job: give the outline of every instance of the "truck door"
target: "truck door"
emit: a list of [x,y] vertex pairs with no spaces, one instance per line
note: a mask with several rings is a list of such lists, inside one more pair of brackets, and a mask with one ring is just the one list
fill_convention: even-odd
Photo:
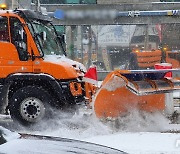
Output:
[[14,17],[0,16],[0,78],[5,78],[10,74],[18,72],[32,72],[32,60],[29,59],[31,58],[28,58],[28,53],[30,49],[28,49],[28,39],[25,31],[23,26],[20,21],[16,18]]
[[10,27],[10,42],[16,47],[17,51],[17,52],[19,59],[12,64],[12,63],[8,65],[11,65],[11,68],[9,68],[10,71],[17,72],[32,72],[32,59],[31,61],[29,54],[30,56],[30,48],[28,47],[29,45],[28,37],[25,30],[24,26],[20,21],[18,18],[14,17],[10,17],[9,19]]

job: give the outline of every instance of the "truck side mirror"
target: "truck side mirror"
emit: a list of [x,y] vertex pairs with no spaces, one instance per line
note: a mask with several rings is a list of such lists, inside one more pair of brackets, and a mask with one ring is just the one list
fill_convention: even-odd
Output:
[[64,34],[60,36],[61,42],[64,43],[65,43],[65,35]]
[[61,32],[57,32],[58,38],[59,41],[63,44],[65,44],[66,40],[65,39],[65,35],[60,33]]
[[67,56],[67,55],[65,51],[65,47],[66,49],[65,45],[66,41],[65,35],[58,32],[56,33],[58,34],[57,38],[63,49],[65,56]]
[[40,33],[40,36],[43,41],[46,41],[47,39],[47,35],[45,31],[44,31]]

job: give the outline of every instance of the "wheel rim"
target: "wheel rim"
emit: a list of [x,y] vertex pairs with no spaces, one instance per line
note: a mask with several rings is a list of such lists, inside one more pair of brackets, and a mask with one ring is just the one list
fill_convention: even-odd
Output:
[[20,106],[20,111],[22,118],[30,122],[36,122],[43,118],[45,113],[45,107],[42,101],[37,98],[33,97],[29,97],[24,100],[22,102]]

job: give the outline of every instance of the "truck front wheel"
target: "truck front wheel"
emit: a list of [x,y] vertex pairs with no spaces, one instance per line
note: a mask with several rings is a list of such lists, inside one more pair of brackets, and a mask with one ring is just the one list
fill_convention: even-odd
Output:
[[10,99],[9,102],[9,106],[10,114],[13,120],[17,121],[24,125],[30,125],[38,122],[47,117],[51,115],[50,112],[51,110],[49,106],[52,104],[52,100],[50,94],[42,88],[41,87],[33,86],[26,86],[28,87],[24,87],[16,91]]

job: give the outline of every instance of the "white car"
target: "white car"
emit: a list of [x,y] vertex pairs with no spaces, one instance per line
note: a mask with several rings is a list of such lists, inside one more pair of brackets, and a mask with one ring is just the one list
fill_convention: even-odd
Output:
[[64,138],[57,137],[43,136],[37,135],[21,134],[13,132],[10,131],[2,127],[0,127],[0,154],[51,154],[127,154],[124,152],[119,150],[104,146],[96,144],[86,142],[82,141]]

